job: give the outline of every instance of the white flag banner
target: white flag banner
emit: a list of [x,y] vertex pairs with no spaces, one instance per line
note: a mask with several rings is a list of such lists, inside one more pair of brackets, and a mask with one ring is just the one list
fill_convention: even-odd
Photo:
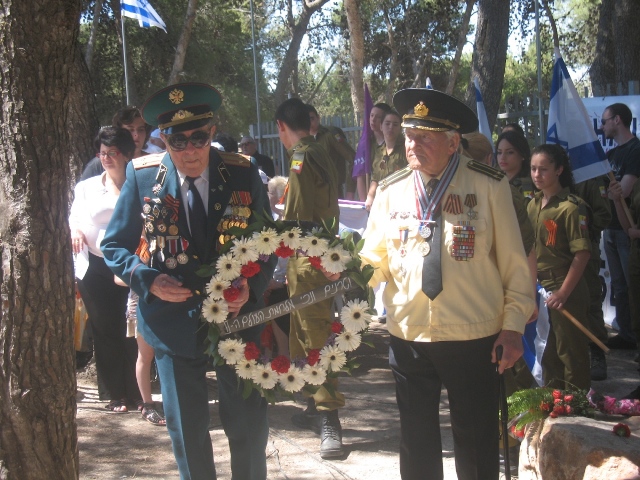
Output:
[[576,90],[560,52],[555,49],[556,58],[553,70],[552,86],[550,98],[549,119],[546,141],[560,145],[567,150],[571,163],[575,182],[579,183],[598,176],[607,174],[610,170],[610,166],[598,137],[594,131],[592,122]]
[[474,77],[475,92],[477,111],[477,115],[479,122],[479,132],[485,136],[489,141],[492,147],[494,147],[492,138],[492,134],[491,129],[489,125],[487,114],[485,109],[480,89],[478,77]]
[[121,0],[121,16],[138,19],[140,27],[146,28],[155,27],[161,28],[166,34],[166,26],[164,22],[147,0]]

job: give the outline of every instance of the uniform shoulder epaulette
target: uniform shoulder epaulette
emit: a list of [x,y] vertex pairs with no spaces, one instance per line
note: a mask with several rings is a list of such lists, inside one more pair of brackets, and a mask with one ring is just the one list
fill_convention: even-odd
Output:
[[386,177],[379,182],[378,187],[383,189],[392,184],[406,177],[412,173],[412,171],[408,165],[406,167],[391,174]]
[[305,151],[303,150],[295,150],[297,151],[293,152],[292,159],[295,160],[300,161],[304,161],[305,157]]
[[161,165],[162,160],[166,153],[164,152],[157,153],[151,154],[136,158],[132,160],[133,166],[135,170]]
[[501,180],[506,176],[503,172],[497,169],[483,163],[480,163],[474,160],[472,160],[467,163],[467,167],[472,170],[481,173],[490,177],[496,180]]
[[586,204],[582,198],[574,194],[570,193],[567,195],[567,199],[576,205],[579,205]]
[[244,167],[249,167],[251,164],[251,157],[237,153],[231,152],[226,152],[220,151],[218,152],[222,159],[226,166],[227,165],[237,166]]

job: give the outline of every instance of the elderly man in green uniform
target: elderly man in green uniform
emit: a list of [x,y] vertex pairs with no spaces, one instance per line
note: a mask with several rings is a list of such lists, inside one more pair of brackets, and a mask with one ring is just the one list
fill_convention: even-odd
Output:
[[355,155],[355,151],[348,142],[345,134],[340,128],[333,126],[326,127],[320,124],[320,118],[317,111],[314,106],[307,104],[310,120],[310,133],[326,151],[333,162],[338,176],[339,194],[340,199],[344,193],[344,198],[352,200],[356,189],[356,184],[352,177],[352,173]]
[[[468,107],[453,97],[432,89],[406,89],[395,93],[394,106],[402,114],[408,167],[382,181],[371,211],[361,258],[377,268],[369,284],[388,282],[383,295],[390,338],[389,362],[395,378],[401,426],[400,470],[403,480],[443,479],[442,447],[439,418],[441,387],[446,386],[449,397],[458,478],[496,480],[499,476],[498,447],[498,374],[512,366],[522,353],[522,332],[534,309],[534,293],[507,179],[499,171],[460,155],[460,134],[477,130],[478,120]],[[496,349],[499,345],[504,350],[498,369]]]
[[[209,146],[215,131],[213,115],[223,100],[215,88],[205,84],[188,83],[172,85],[153,94],[141,109],[147,123],[159,127],[168,152],[134,159],[127,167],[127,178],[101,246],[107,266],[139,295],[138,328],[145,339],[155,350],[168,429],[181,480],[216,479],[216,474],[209,431],[209,409],[206,373],[210,360],[205,352],[208,328],[200,321],[206,283],[210,280],[196,273],[205,265],[215,264],[221,245],[229,239],[223,226],[235,211],[235,220],[246,225],[253,220],[253,212],[271,213],[267,196],[256,166],[239,154],[219,152]],[[266,476],[266,448],[268,433],[266,402],[256,391],[244,399],[234,368],[225,365],[216,367],[219,395],[219,416],[229,441],[232,477],[237,479],[264,480]],[[238,281],[240,296],[228,304],[231,315],[263,307],[262,294],[275,265],[275,257],[262,265],[264,274]],[[144,227],[150,263],[146,265],[137,254]],[[254,327],[241,333],[245,341],[259,341],[261,329]]]
[[[299,99],[293,98],[284,102],[277,108],[275,118],[280,138],[290,157],[290,170],[283,219],[288,220],[331,224],[334,219],[336,228],[339,214],[338,201],[337,175],[332,162],[324,148],[310,135],[310,121],[307,106]],[[343,456],[342,435],[337,409],[344,406],[344,396],[336,391],[331,392],[322,386],[309,400],[306,412],[294,416],[292,420],[297,426],[321,431],[321,458]],[[306,357],[311,349],[322,349],[331,331],[331,324],[334,319],[332,298],[302,309],[291,312],[290,341],[290,355],[292,359]],[[297,255],[289,259],[287,277],[290,296],[301,294],[327,283],[327,278],[334,280],[331,276],[324,275],[312,266],[307,257]],[[334,382],[332,390],[337,386]]]

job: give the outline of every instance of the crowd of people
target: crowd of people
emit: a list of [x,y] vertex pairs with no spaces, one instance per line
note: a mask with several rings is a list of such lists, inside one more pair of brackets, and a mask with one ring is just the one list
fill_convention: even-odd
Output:
[[[260,211],[282,220],[320,224],[339,218],[338,198],[361,200],[369,216],[360,258],[376,268],[370,285],[385,284],[383,299],[390,338],[389,361],[395,380],[401,427],[400,466],[402,479],[443,478],[439,410],[441,386],[448,390],[458,478],[499,478],[498,375],[504,375],[511,391],[533,387],[535,382],[521,356],[524,327],[538,318],[537,289],[545,295],[551,326],[541,365],[546,386],[586,389],[607,377],[606,357],[561,313],[566,310],[610,348],[635,348],[640,334],[640,302],[627,292],[638,291],[640,280],[640,186],[640,141],[630,132],[631,112],[624,104],[611,104],[602,114],[602,130],[619,145],[608,153],[616,180],[597,178],[575,185],[567,152],[557,144],[531,147],[519,124],[506,125],[494,146],[478,130],[478,121],[473,111],[453,97],[432,89],[404,89],[395,94],[392,106],[378,102],[371,111],[371,177],[351,176],[355,152],[340,129],[321,125],[317,109],[295,98],[284,101],[275,111],[278,134],[287,153],[288,171],[278,177],[272,159],[260,153],[255,139],[244,135],[238,143],[231,135],[216,132],[213,116],[223,100],[214,87],[184,82],[153,93],[141,109],[126,106],[96,137],[96,157],[88,163],[75,190],[70,223],[78,287],[87,308],[98,377],[99,394],[109,410],[121,414],[137,407],[148,422],[167,426],[182,479],[216,478],[210,435],[206,372],[214,367],[218,384],[221,422],[229,440],[233,478],[266,479],[267,404],[256,391],[244,399],[234,370],[226,365],[213,367],[205,351],[206,329],[200,328],[200,310],[207,279],[195,274],[202,265],[214,263],[225,240],[223,219],[228,207],[248,207],[242,221],[248,225]],[[238,282],[239,296],[228,303],[231,316],[311,290],[339,277],[314,268],[307,257],[297,254],[287,260],[266,259],[263,271],[269,274]],[[277,352],[295,360],[325,346],[335,316],[332,299],[296,311],[272,324]],[[319,433],[321,458],[341,458],[345,453],[338,410],[347,402],[335,378],[306,398],[306,409],[292,417],[293,424]],[[604,231],[619,333],[609,340],[602,312],[602,289],[599,277],[601,236]],[[164,418],[151,398],[151,370],[155,361],[161,383]],[[242,339],[260,344],[262,325],[243,330]],[[640,399],[640,386],[626,397]]]

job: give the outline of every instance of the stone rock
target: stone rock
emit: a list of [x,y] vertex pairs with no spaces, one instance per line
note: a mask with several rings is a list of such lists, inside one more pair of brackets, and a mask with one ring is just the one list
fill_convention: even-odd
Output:
[[[602,480],[606,479],[627,480],[640,480],[640,417],[607,417],[601,416],[596,419],[568,416],[536,422],[529,425],[520,449],[518,480]],[[617,436],[612,432],[613,425],[620,422],[627,424],[632,432],[628,439]]]

